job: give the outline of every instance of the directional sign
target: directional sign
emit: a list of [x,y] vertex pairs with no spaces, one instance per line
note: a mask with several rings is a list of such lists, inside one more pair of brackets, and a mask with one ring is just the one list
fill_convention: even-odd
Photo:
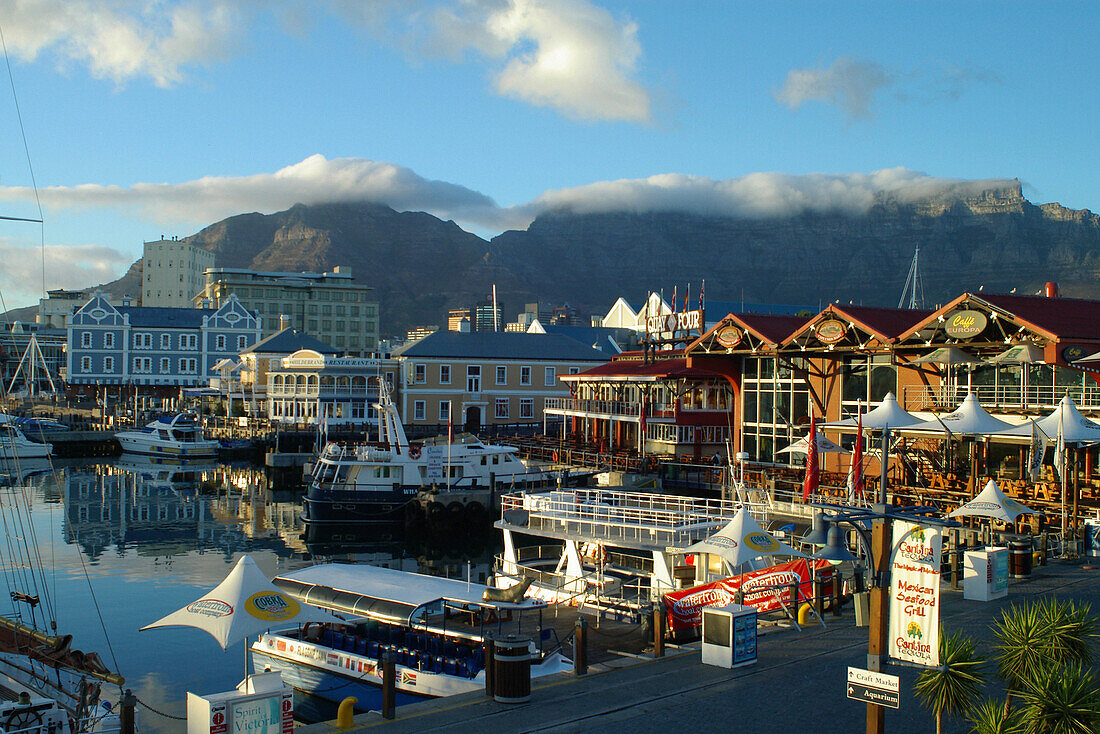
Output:
[[873,671],[848,667],[847,686],[847,698],[896,709],[900,708],[900,677]]

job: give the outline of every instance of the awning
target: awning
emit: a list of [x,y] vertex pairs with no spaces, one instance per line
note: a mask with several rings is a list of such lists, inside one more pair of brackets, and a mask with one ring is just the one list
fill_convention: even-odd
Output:
[[1007,433],[1016,427],[992,416],[981,406],[977,398],[973,393],[969,393],[959,407],[950,413],[938,417],[915,426],[911,426],[901,430],[902,434],[936,434],[960,437],[986,436]]
[[[1081,414],[1072,399],[1066,394],[1052,413],[1036,421],[1039,428],[1052,440],[1055,440],[1061,428],[1065,444],[1090,444],[1100,442],[1100,425]],[[1029,421],[1008,431],[1009,435],[1025,437],[1030,440],[1031,432],[1031,422]]]

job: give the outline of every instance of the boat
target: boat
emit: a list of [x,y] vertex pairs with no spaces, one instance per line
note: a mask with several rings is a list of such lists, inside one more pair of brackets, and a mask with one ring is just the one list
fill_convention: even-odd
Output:
[[0,424],[0,460],[14,461],[28,459],[40,459],[48,457],[52,454],[52,446],[48,443],[40,443],[32,441],[12,422]]
[[[572,663],[562,655],[560,644],[552,644],[553,630],[542,626],[542,611],[549,607],[545,602],[520,596],[519,601],[487,601],[486,596],[501,596],[501,591],[481,584],[380,567],[333,563],[304,568],[273,579],[274,584],[297,599],[348,617],[347,623],[310,624],[262,635],[251,646],[254,672],[280,671],[284,681],[299,690],[336,703],[354,695],[363,711],[378,699],[381,682],[380,656],[389,652],[395,661],[398,703],[484,690],[486,634],[497,636],[513,631],[537,632],[529,644],[532,678],[572,670]],[[536,624],[522,618],[534,612],[538,617]]]
[[455,436],[439,436],[416,442],[408,440],[386,383],[380,383],[380,402],[375,404],[379,417],[379,438],[378,442],[347,445],[335,442],[327,443],[315,462],[304,502],[306,523],[390,523],[404,521],[408,506],[422,490],[433,493],[436,507],[429,506],[429,518],[444,511],[460,515],[467,511],[484,512],[493,483],[507,487],[539,485],[557,481],[560,473],[529,466],[519,458],[517,449],[509,446],[486,444],[471,434],[461,433]]
[[150,455],[166,459],[190,460],[206,458],[211,459],[216,457],[219,446],[218,441],[204,439],[201,427],[193,414],[181,413],[174,416],[166,416],[160,417],[146,425],[143,429],[121,432],[115,435],[124,452]]

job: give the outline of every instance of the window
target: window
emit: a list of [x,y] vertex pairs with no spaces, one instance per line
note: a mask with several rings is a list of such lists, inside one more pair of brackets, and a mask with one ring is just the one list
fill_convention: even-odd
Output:
[[414,401],[414,407],[413,416],[414,420],[425,420],[426,410],[426,402],[422,400]]
[[92,344],[92,332],[81,332],[81,344],[82,348],[91,348]]
[[106,349],[110,349],[114,348],[114,334],[110,332],[104,333],[104,346]]
[[426,382],[426,364],[414,364],[414,383],[418,384],[422,384]]
[[197,349],[198,343],[198,338],[196,334],[182,334],[179,338],[179,348],[182,350],[193,350]]
[[81,372],[91,372],[91,358],[87,356],[81,357]]
[[556,367],[544,367],[544,385],[550,387],[556,386],[557,379],[556,376]]
[[531,385],[531,367],[527,366],[522,366],[520,369],[520,384],[526,386]]
[[568,373],[571,375],[579,374],[581,368],[577,367],[570,367]]
[[160,361],[160,371],[162,374],[166,374],[170,372],[170,358],[162,358]]
[[450,401],[441,401],[439,404],[439,422],[450,422],[450,408],[451,404]]
[[218,351],[225,351],[226,347],[226,335],[216,335],[216,344],[215,349]]
[[239,351],[245,349],[248,345],[248,337],[245,335],[239,335],[237,338],[237,350]]
[[534,418],[533,399],[529,398],[521,398],[519,406],[520,411],[519,418]]
[[114,357],[108,356],[104,358],[104,372],[113,372],[114,368]]
[[505,419],[509,418],[509,404],[510,402],[508,398],[496,398],[495,403],[495,417],[499,419]]
[[439,380],[441,384],[450,384],[451,380],[451,370],[450,365],[440,365]]
[[197,373],[197,360],[194,358],[181,358],[179,361],[179,372],[185,374],[193,374]]
[[496,366],[496,385],[505,385],[507,382],[507,366]]
[[134,338],[134,349],[152,349],[152,335],[149,333],[135,333]]
[[162,334],[160,340],[160,349],[167,350],[171,348],[171,334]]
[[480,385],[481,369],[479,365],[469,365],[467,369],[467,392],[476,393],[480,392]]
[[133,371],[136,373],[150,373],[152,369],[152,359],[148,357],[135,357],[133,361]]

